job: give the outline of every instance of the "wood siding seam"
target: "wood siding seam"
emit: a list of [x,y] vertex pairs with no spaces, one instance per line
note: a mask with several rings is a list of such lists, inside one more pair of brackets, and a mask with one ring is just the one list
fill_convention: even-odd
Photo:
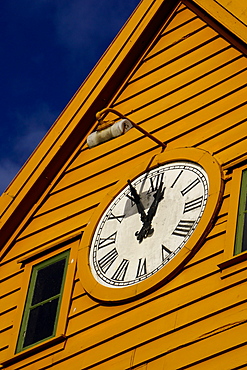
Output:
[[0,334],[1,334],[7,331],[12,329],[13,327],[13,325],[9,325],[11,326],[8,326],[0,330]]
[[[240,123],[241,124],[245,122],[245,120],[241,120],[240,122],[234,123],[226,128],[220,131],[219,130],[216,134],[209,136],[211,137],[203,140],[202,140],[196,144],[197,147],[212,139],[217,137],[233,128],[237,127]],[[213,121],[228,114],[229,113],[235,111],[240,108],[245,106],[246,104],[247,103],[243,103],[239,105],[238,105],[227,111],[226,111],[219,115],[214,117],[214,118],[207,122],[206,123],[212,122]]]
[[[244,136],[237,140],[232,143],[229,144],[219,149],[212,154],[215,155],[216,155],[221,152],[241,142],[246,140],[247,139],[247,135],[245,136]],[[245,120],[241,120],[243,121],[239,122],[239,124],[244,123],[247,121]]]
[[[147,340],[143,340],[139,343],[139,347],[140,347],[155,341],[156,340],[164,337],[175,332],[178,332],[183,329],[191,326],[212,317],[238,306],[242,305],[247,302],[247,298],[241,301],[223,308],[210,313],[206,315],[200,317],[188,323],[181,325],[170,330],[166,332],[153,337]],[[143,323],[130,328],[110,337],[92,345],[85,348],[79,351],[75,355],[85,353],[89,350],[97,347],[103,344],[111,341],[112,339],[119,338],[123,335],[129,333],[134,330],[154,321],[152,318]],[[175,351],[179,348],[183,348],[188,346],[192,344],[205,339],[211,336],[219,334],[219,332],[215,332],[210,334],[207,336],[195,339],[194,341],[184,343],[179,346],[169,350],[169,354],[171,351]],[[113,357],[116,357],[127,351],[132,351],[135,347],[131,347],[117,353],[115,353]],[[170,314],[173,310],[155,317],[155,320],[162,318]],[[69,354],[61,360],[54,363],[58,363],[57,364],[67,360],[70,356]],[[246,320],[236,323],[235,326],[244,324],[247,322],[247,318]],[[180,310],[185,307],[181,306],[174,309],[176,311]],[[194,303],[205,298],[205,295],[194,302]],[[231,326],[223,330],[229,330],[233,327]],[[107,361],[112,357],[109,357],[103,361]],[[148,361],[153,360],[151,357]],[[93,368],[96,364],[92,365]],[[83,369],[91,368],[87,367]],[[97,362],[98,364],[102,362]],[[66,337],[70,338],[71,336]]]
[[[231,48],[230,46],[227,46],[212,54],[205,57],[194,63],[190,64],[190,65],[167,77],[159,80],[159,81],[145,88],[140,90],[140,89],[135,93],[122,100],[120,100],[114,105],[116,106],[125,102],[145,92],[150,90],[155,87],[160,85],[178,76],[183,73],[192,69],[196,66],[201,64],[206,61],[222,53]],[[215,70],[219,69],[224,66],[224,64],[222,65],[217,67]],[[233,59],[232,62],[238,59],[238,57],[242,57],[238,55],[237,59]],[[226,64],[226,65],[232,61],[228,61],[224,63]],[[211,73],[214,71],[212,70],[209,72]],[[202,78],[205,76],[203,75],[200,77]],[[162,69],[164,65],[162,65],[161,69]],[[154,71],[150,71],[150,75],[152,72]],[[194,81],[192,79],[191,83]],[[157,70],[156,68],[155,71]]]
[[[209,360],[227,353],[233,351],[238,348],[246,347],[247,343],[247,341],[243,341],[245,342],[240,343],[237,345],[233,346],[230,348],[220,351],[209,356],[205,357],[202,359],[194,362],[182,367],[181,367],[176,370],[185,370],[195,366],[203,363]],[[231,370],[235,370],[239,369],[246,368],[247,363],[246,362],[243,366],[239,366],[237,367],[231,368]],[[240,323],[239,325],[241,325]],[[246,348],[245,349],[246,351]]]
[[[155,144],[155,145],[148,149],[132,156],[129,158],[122,161],[117,164],[113,165],[103,169],[102,170],[87,177],[79,181],[74,182],[74,183],[67,186],[58,190],[57,192],[59,192],[63,190],[86,181],[106,172],[119,166],[126,163],[130,162],[134,159],[140,157],[141,157],[141,155],[147,154],[153,151],[158,148],[159,148],[159,146]],[[144,138],[145,139],[146,138],[143,134],[142,136],[136,139],[135,142],[140,140]],[[115,183],[119,180],[117,180],[111,183]],[[129,142],[128,145],[132,144],[132,142]],[[95,158],[95,162],[97,159],[98,158]],[[54,194],[55,194],[55,192],[51,193]]]
[[[208,26],[205,24],[192,32],[185,35],[175,42],[174,42],[166,47],[162,49],[156,53],[155,53],[150,56],[143,59],[143,63],[147,62],[148,60],[152,59],[157,56],[159,55],[182,42],[189,37],[193,36],[203,30],[207,28]],[[161,35],[161,39],[163,36],[164,35]]]
[[[211,101],[202,105],[191,111],[177,118],[158,128],[151,131],[149,132],[153,134],[161,130],[165,127],[169,126],[190,116],[210,106],[211,106],[219,101],[223,100],[227,97],[245,88],[245,84],[225,93]],[[175,108],[184,103],[194,98],[194,95],[192,98],[188,98],[181,102],[177,103],[171,107],[167,108],[156,113],[138,122],[140,124],[155,118],[165,113],[170,110]],[[196,96],[198,95],[200,94],[196,94]]]
[[[132,79],[129,81],[127,86],[128,86],[134,83],[139,80],[143,79],[144,77],[148,76],[153,73],[175,62],[180,59],[181,59],[189,54],[190,54],[207,45],[220,38],[218,35],[216,35],[196,46],[189,49],[173,58],[172,58],[168,61],[162,64],[163,63],[159,63],[159,66],[156,67],[136,78]],[[120,91],[119,95],[123,92],[121,91]],[[116,106],[118,104],[116,104],[112,106]]]
[[[163,37],[168,35],[174,31],[177,30],[185,25],[189,24],[189,23],[194,21],[195,20],[199,18],[195,15],[196,16],[192,16],[192,18],[191,18],[175,27],[165,32],[162,32],[159,37],[159,39],[157,39],[157,42]],[[175,15],[174,13],[174,17],[178,14],[177,12]],[[164,29],[168,28],[165,25]],[[184,10],[186,10],[185,8]]]
[[57,236],[55,238],[51,239],[50,240],[35,246],[34,248],[29,248],[28,251],[26,251],[15,256],[5,260],[2,264],[2,265],[6,265],[6,264],[17,260],[23,257],[28,253],[32,253],[36,251],[40,248],[45,246],[50,243],[56,243],[56,241],[59,245],[59,242],[61,239],[71,235],[72,233],[72,236],[75,232],[79,231],[83,232],[83,230],[86,226],[86,223],[85,225],[81,225],[81,226],[71,230],[69,232],[61,233]]
[[[96,304],[92,306],[84,309],[80,311],[72,313],[71,312],[68,316],[68,321],[78,316],[82,315],[95,309],[101,306],[99,305],[101,304]],[[88,330],[88,328],[85,328],[80,330],[78,331],[81,332]],[[94,326],[95,325],[91,326],[94,327]],[[72,337],[74,335],[73,333]],[[67,336],[68,338],[68,335]]]
[[10,347],[7,345],[5,346],[1,348],[0,347],[0,351],[2,351],[8,349]]
[[[230,348],[226,350],[221,351],[217,353],[207,357],[200,360],[176,369],[177,370],[184,370],[196,365],[204,362],[217,356],[219,356],[227,352],[246,345],[247,343],[245,340],[244,342]],[[215,335],[219,334],[221,333],[216,333],[204,338],[198,338],[187,343],[183,345],[181,345],[168,351],[153,357],[154,358],[148,360],[151,362],[163,357],[166,355],[170,354],[175,351],[190,346]],[[246,323],[244,320],[243,322],[239,323],[237,323],[228,328],[226,328],[223,331],[229,330],[235,327]],[[140,363],[127,369],[125,370],[131,370],[137,368],[143,364],[145,364],[145,362],[140,362]],[[230,369],[233,370],[235,369]]]
[[[2,279],[1,278],[0,283],[2,283],[10,279],[15,277],[20,274],[24,272],[24,269],[18,269],[18,271],[10,275],[4,276],[6,277]],[[0,264],[0,267],[4,265],[5,263],[4,264]]]
[[[62,208],[67,205],[71,204],[88,197],[108,188],[110,188],[116,184],[116,181],[113,182],[95,190],[85,194],[70,201],[63,203],[62,203],[57,206],[43,212],[37,213],[34,215],[33,219],[35,219],[47,214],[51,212]],[[53,195],[59,193],[59,192],[69,188],[69,185],[68,187],[61,189],[51,194]],[[73,186],[72,184],[71,187]]]
[[242,267],[244,268],[241,268],[236,271],[231,272],[227,273],[227,272],[222,275],[221,278],[222,280],[227,278],[230,277],[231,277],[240,273],[247,270],[247,267]]
[[8,309],[2,312],[0,312],[0,316],[3,316],[8,313],[17,309],[17,305],[16,305],[12,307],[11,307]]
[[[207,72],[200,76],[178,87],[159,97],[134,110],[133,109],[131,113],[133,113],[138,110],[150,105],[162,99],[164,99],[176,92],[183,89],[183,88],[187,87],[203,78],[204,78],[217,71],[242,58],[242,56],[237,56],[231,60],[224,63],[222,65],[210,70],[211,71]],[[219,83],[223,83],[232,77],[234,77],[234,75],[231,76],[226,78]],[[244,67],[242,70],[238,71],[236,75],[245,71]],[[219,84],[217,83],[212,86],[207,88],[208,89],[212,88],[218,85]],[[207,89],[201,91],[201,93],[208,90],[205,90]],[[193,95],[193,97],[197,95]]]
[[[75,199],[72,200],[74,201],[68,201],[70,202],[63,203],[63,206],[88,197],[95,194],[96,193],[111,187],[115,185],[117,182],[118,181],[113,181],[108,184],[98,188],[97,189],[84,194],[81,196]],[[70,188],[71,188],[76,185],[88,180],[92,178],[91,176],[86,178],[85,178],[80,181],[72,183],[71,184],[53,192],[51,192],[50,197]],[[38,215],[35,215],[35,217],[38,217],[45,213],[47,213],[50,211],[47,211],[43,213],[39,213]],[[75,171],[79,169],[81,167],[77,167]],[[56,208],[60,208],[61,207],[60,205]],[[56,209],[55,207],[54,209]]]
[[[236,93],[244,88],[246,86],[243,86],[239,88],[239,87],[232,91],[228,92],[220,97],[208,103],[201,107],[197,108],[191,112],[188,113],[183,115],[176,119],[171,121],[165,125],[164,125],[159,128],[152,131],[150,132],[155,133],[164,128],[174,124],[187,118],[190,116],[192,116],[202,110]],[[168,139],[168,143],[179,138],[185,134],[191,133],[201,127],[205,126],[210,123],[214,122],[215,120],[224,116],[230,113],[235,110],[235,107],[232,108],[220,114],[213,117],[208,120],[201,123],[196,126],[191,128],[191,129],[183,131],[183,132],[178,134],[170,139]],[[245,103],[238,105],[236,108],[237,109],[245,105]],[[194,147],[199,147],[201,142],[194,144]],[[206,140],[202,142],[208,142],[208,139],[206,139]]]
[[[22,236],[15,241],[21,241],[40,232],[48,229],[63,222],[64,221],[71,219],[86,212],[95,208],[98,206],[98,203],[79,211],[63,218],[63,219],[50,224],[44,227],[29,233],[24,236]],[[81,228],[83,228],[87,225],[82,225]]]
[[[244,72],[247,70],[247,68],[242,68],[242,69],[221,80],[220,82],[215,83],[208,87],[190,96],[183,100],[182,100],[175,104],[166,108],[166,109],[162,111],[163,113],[170,110],[175,108],[180,105],[195,98],[196,97],[201,95],[206,92],[213,89],[213,88],[217,87],[227,81],[228,81]],[[169,93],[154,99],[148,103],[144,104],[141,106],[126,113],[124,115],[128,116],[141,110],[142,109],[151,105],[154,103],[163,99],[167,96],[171,94]],[[245,84],[242,86],[244,87],[247,85]],[[140,122],[139,123],[139,124],[143,122],[144,121]],[[161,113],[160,111],[159,114]]]
[[193,260],[192,258],[192,262],[188,262],[184,267],[183,270],[185,270],[189,268],[191,268],[197,265],[210,259],[222,254],[224,251],[224,249],[220,249],[220,250],[205,257],[198,260],[199,261],[193,262]]
[[236,156],[236,157],[229,159],[229,160],[222,163],[222,167],[225,171],[226,170],[232,171],[232,170],[241,166],[245,164],[246,164],[247,160],[247,154],[245,153],[241,153],[241,154]]
[[[170,290],[151,298],[145,300],[145,302],[137,303],[133,306],[127,308],[123,308],[122,311],[115,313],[108,317],[99,320],[95,323],[91,324],[87,326],[82,329],[77,328],[77,330],[71,334],[66,333],[67,338],[74,336],[79,333],[87,331],[111,320],[134,310],[146,304],[146,307],[154,301],[163,297],[168,296],[173,293],[184,288],[192,285],[200,281],[205,280],[208,278],[219,274],[219,269],[216,264],[216,269],[208,273],[201,277],[196,278],[192,281],[190,281],[180,285],[179,287],[170,289]],[[224,287],[217,290],[218,291],[211,292],[203,296],[201,296],[190,301],[170,309],[166,312],[162,312],[162,314],[155,316],[155,320],[158,318],[165,316],[182,309],[195,303],[219,293],[229,288]],[[138,327],[146,325],[148,323],[153,321],[153,318],[145,321],[128,330],[131,331]],[[247,278],[242,280],[243,282],[247,281]],[[98,309],[95,306],[94,309]],[[238,285],[237,283],[233,286]]]
[[6,297],[11,295],[12,294],[16,293],[16,292],[20,291],[21,288],[19,287],[15,289],[8,292],[9,293],[3,294],[4,295],[0,296],[0,299],[2,299]]

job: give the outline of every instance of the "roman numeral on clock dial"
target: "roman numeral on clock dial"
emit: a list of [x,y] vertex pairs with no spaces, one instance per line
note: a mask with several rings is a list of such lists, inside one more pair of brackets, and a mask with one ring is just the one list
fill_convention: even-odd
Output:
[[99,241],[98,249],[100,249],[115,243],[116,241],[117,232],[114,232],[114,233],[105,238],[100,238]]
[[148,193],[150,193],[154,192],[158,190],[160,186],[163,181],[164,173],[161,173],[154,177],[151,177],[149,178],[150,182],[150,187],[148,191]]
[[129,264],[130,261],[126,259],[125,259],[124,258],[120,264],[112,277],[113,280],[124,281],[124,280]]
[[117,248],[115,248],[110,251],[104,256],[98,260],[98,263],[101,270],[102,270],[105,274],[117,258],[118,257],[118,253],[116,249]]
[[168,254],[169,256],[172,252],[171,250],[162,244],[162,261],[164,261],[167,256]]
[[140,277],[147,274],[146,259],[146,258],[144,259],[140,258],[138,262],[137,272],[136,274],[136,278]]
[[186,186],[181,192],[181,193],[183,196],[193,189],[194,187],[200,183],[200,182],[199,178],[196,178],[196,179]]
[[193,226],[193,225],[195,221],[187,220],[180,220],[178,224],[172,234],[178,236],[185,237],[189,232]]
[[121,215],[115,216],[111,211],[111,214],[108,218],[108,220],[116,220],[120,223],[122,222],[125,216],[126,215]]
[[203,196],[201,196],[191,201],[186,202],[184,206],[184,210],[183,213],[185,213],[201,207],[203,202]]
[[173,188],[182,174],[183,172],[183,170],[181,170],[173,182],[171,186],[171,188]]

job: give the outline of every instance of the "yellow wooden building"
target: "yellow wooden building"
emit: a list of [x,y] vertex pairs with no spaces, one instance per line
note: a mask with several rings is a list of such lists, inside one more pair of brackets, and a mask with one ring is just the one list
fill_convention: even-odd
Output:
[[[247,245],[246,196],[247,192],[246,51],[247,3],[241,0],[142,0],[139,5],[107,51],[67,106],[36,150],[0,199],[1,227],[0,233],[1,253],[1,293],[0,364],[3,369],[44,369],[144,369],[152,370],[205,369],[247,369]],[[95,140],[103,142],[95,146]]]

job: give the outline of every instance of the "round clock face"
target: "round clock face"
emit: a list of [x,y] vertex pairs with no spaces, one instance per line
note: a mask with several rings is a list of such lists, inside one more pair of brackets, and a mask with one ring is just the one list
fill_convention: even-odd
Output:
[[98,283],[104,286],[118,289],[136,284],[152,276],[173,259],[186,244],[193,233],[203,214],[208,198],[208,176],[201,166],[189,161],[179,161],[162,165],[143,174],[131,181],[126,182],[126,187],[118,194],[105,211],[98,224],[93,237],[90,250],[89,260],[91,272]]

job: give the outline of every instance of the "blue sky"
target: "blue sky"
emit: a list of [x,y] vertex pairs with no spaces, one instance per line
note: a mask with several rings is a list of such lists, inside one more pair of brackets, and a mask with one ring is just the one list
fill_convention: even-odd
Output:
[[0,71],[1,96],[0,103],[1,113],[0,136],[0,194],[6,187],[24,163],[83,81],[139,2],[138,0],[13,0],[1,0],[0,9]]

